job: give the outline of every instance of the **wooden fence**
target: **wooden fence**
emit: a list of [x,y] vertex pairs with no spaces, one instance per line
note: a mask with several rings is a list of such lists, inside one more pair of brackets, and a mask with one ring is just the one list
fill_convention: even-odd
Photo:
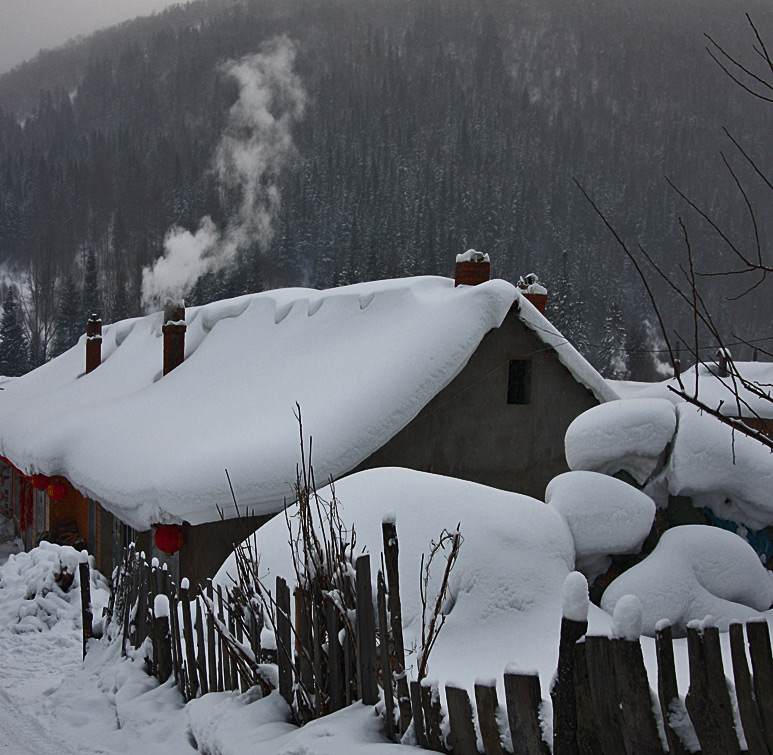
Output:
[[[291,586],[277,577],[274,593],[259,599],[236,584],[225,592],[208,581],[192,599],[185,579],[177,589],[166,571],[150,564],[130,546],[115,577],[108,613],[108,636],[121,641],[124,650],[143,648],[149,672],[163,682],[173,676],[186,700],[211,691],[246,690],[258,684],[265,694],[277,687],[290,706],[299,725],[339,709],[358,699],[370,706],[383,699],[386,737],[397,743],[410,728],[413,741],[425,749],[462,755],[513,753],[517,755],[545,755],[550,751],[544,737],[542,692],[538,675],[507,670],[503,678],[504,705],[500,707],[495,680],[475,684],[473,702],[464,687],[445,686],[446,706],[443,710],[437,683],[427,679],[409,684],[405,670],[398,571],[398,542],[394,524],[384,522],[384,571],[378,571],[376,597],[372,595],[370,558],[366,555],[356,558],[354,583],[339,594],[325,594],[312,586]],[[558,667],[552,691],[554,755],[682,755],[688,751],[682,735],[694,731],[703,755],[730,755],[743,752],[759,755],[773,754],[773,660],[768,625],[763,621],[730,626],[733,683],[729,688],[722,659],[718,629],[710,626],[687,628],[690,686],[684,703],[678,695],[671,627],[664,626],[657,632],[658,690],[651,691],[639,640],[586,636],[587,622],[562,619]],[[264,626],[275,640],[268,649],[261,646]],[[739,724],[734,720],[732,695],[736,701]]]

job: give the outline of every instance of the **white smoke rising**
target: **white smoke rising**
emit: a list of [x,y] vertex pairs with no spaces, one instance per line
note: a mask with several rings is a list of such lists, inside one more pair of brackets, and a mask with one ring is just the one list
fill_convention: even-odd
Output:
[[239,206],[221,234],[209,216],[202,219],[195,234],[176,226],[170,229],[165,239],[163,256],[143,270],[142,291],[143,306],[148,312],[158,308],[167,296],[179,298],[189,289],[200,275],[223,267],[232,261],[239,250],[256,242],[264,250],[273,238],[274,222],[281,200],[277,179],[282,168],[295,152],[291,131],[293,124],[304,112],[306,96],[301,80],[293,71],[296,54],[295,44],[286,37],[278,37],[264,45],[261,52],[224,64],[225,73],[237,81],[240,88],[239,97],[229,112],[228,122],[215,152],[212,168],[223,190],[238,192]]

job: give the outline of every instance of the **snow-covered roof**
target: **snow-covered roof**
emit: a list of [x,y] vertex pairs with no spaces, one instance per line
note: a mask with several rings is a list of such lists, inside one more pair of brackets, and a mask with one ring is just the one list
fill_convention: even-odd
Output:
[[604,379],[576,349],[528,299],[522,292],[516,289],[518,294],[519,316],[526,326],[533,331],[542,342],[554,349],[560,362],[566,367],[578,382],[588,388],[601,403],[621,398],[612,383]]
[[[90,374],[84,374],[85,341],[33,372],[7,384],[0,394],[0,452],[25,472],[61,476],[139,530],[156,523],[185,520],[194,524],[217,520],[219,507],[227,517],[235,514],[225,469],[229,473],[240,508],[258,514],[276,512],[293,496],[292,484],[300,457],[296,402],[301,406],[304,435],[313,437],[313,461],[318,482],[347,473],[403,428],[463,368],[487,331],[500,326],[519,294],[513,285],[500,280],[455,288],[452,280],[432,276],[364,283],[325,291],[295,288],[248,295],[186,310],[185,361],[162,380],[162,312],[104,326],[101,365]],[[611,394],[603,380],[528,301],[520,299],[520,318],[551,346],[577,379],[603,400]]]
[[[745,380],[757,386],[769,398],[765,399],[745,388],[738,378],[729,377],[719,377],[717,368],[712,365],[698,365],[697,372],[694,366],[682,373],[682,381],[686,392],[691,395],[695,394],[697,381],[698,397],[702,402],[728,416],[752,417],[757,415],[763,418],[773,418],[773,362],[741,362],[735,361],[734,366]],[[630,381],[607,381],[621,398],[667,398],[676,404],[682,400],[668,388],[680,389],[677,379],[671,378],[661,382],[653,383]],[[741,401],[737,402],[735,396],[736,390]]]

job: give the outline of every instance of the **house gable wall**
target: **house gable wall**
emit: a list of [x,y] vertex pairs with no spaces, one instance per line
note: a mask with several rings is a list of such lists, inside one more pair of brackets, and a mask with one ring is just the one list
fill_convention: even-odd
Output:
[[[519,318],[516,311],[511,310],[500,327],[489,332],[461,372],[401,431],[358,466],[357,470],[387,466],[401,466],[461,478],[543,499],[546,485],[555,476],[568,470],[564,453],[564,434],[570,423],[581,413],[598,404],[598,399],[586,388],[576,381],[554,352],[530,331]],[[509,360],[531,360],[531,378],[529,404],[507,404]]]

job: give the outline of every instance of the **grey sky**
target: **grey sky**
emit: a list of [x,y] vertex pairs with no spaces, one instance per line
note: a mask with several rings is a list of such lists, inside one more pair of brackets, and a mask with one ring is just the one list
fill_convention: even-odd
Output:
[[0,74],[10,69],[14,66],[34,56],[40,49],[58,46],[75,36],[88,34],[98,29],[159,10],[181,0],[0,0]]

